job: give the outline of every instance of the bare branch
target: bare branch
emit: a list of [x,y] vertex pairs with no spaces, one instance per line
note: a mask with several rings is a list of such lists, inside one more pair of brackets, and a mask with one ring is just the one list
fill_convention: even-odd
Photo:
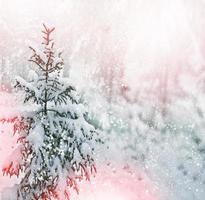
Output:
[[36,61],[31,59],[27,60],[36,64],[40,67],[41,70],[45,71],[45,69]]
[[46,32],[48,32],[48,29],[44,23],[43,22],[44,29],[45,27]]

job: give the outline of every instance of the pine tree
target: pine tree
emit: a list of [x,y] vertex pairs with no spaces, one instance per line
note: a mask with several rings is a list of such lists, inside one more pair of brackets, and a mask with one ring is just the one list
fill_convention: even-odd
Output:
[[16,152],[18,152],[18,162],[11,162],[8,166],[3,169],[4,173],[11,175],[19,175],[20,172],[23,176],[17,190],[17,199],[22,200],[32,200],[65,199],[69,199],[69,189],[75,189],[78,193],[78,181],[83,179],[90,180],[90,176],[97,171],[96,170],[94,159],[94,146],[97,141],[97,134],[95,128],[87,122],[87,113],[86,108],[76,90],[63,75],[63,69],[64,63],[60,53],[55,50],[53,39],[51,39],[51,34],[55,30],[43,25],[43,51],[38,51],[31,47],[32,55],[29,60],[37,66],[34,71],[30,73],[31,79],[29,82],[17,76],[17,82],[16,87],[25,94],[24,102],[26,110],[19,117],[15,119],[14,132],[19,134],[19,144]]

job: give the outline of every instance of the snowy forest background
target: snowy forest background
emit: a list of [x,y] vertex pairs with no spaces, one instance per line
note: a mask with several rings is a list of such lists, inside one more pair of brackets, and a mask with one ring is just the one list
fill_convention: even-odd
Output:
[[[20,111],[22,99],[12,88],[17,75],[31,81],[33,74],[29,70],[34,70],[35,66],[27,61],[31,53],[28,47],[32,46],[38,49],[41,42],[42,22],[56,27],[54,37],[56,46],[62,51],[65,64],[64,76],[68,77],[78,90],[89,111],[89,120],[98,130],[105,144],[97,145],[95,155],[98,174],[89,181],[80,183],[80,192],[78,196],[74,191],[70,199],[99,200],[105,199],[132,200],[203,200],[205,193],[205,91],[205,56],[204,51],[205,39],[204,35],[205,19],[205,0],[156,0],[104,0],[100,1],[90,0],[85,1],[81,0],[34,0],[0,0],[0,109],[0,118],[11,117]],[[2,123],[0,127],[0,167],[3,167],[16,143],[16,138],[12,134],[12,123]],[[0,172],[0,191],[2,200],[13,199],[13,191],[19,179],[14,177],[10,178],[5,176]]]

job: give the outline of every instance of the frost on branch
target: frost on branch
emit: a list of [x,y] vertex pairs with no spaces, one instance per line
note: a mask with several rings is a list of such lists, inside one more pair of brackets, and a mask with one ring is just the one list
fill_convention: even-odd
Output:
[[[14,126],[14,130],[19,136],[20,157],[21,159],[4,169],[5,174],[18,175],[21,170],[23,176],[17,190],[18,195],[17,199],[22,200],[45,200],[54,198],[57,199],[69,199],[69,189],[72,188],[78,192],[78,182],[83,179],[90,180],[90,176],[96,171],[94,160],[94,144],[98,141],[95,128],[86,121],[87,111],[73,85],[70,84],[68,80],[62,77],[62,72],[64,63],[60,53],[55,50],[53,40],[50,34],[55,30],[49,28],[44,25],[43,34],[43,52],[38,53],[36,49],[30,47],[32,54],[29,61],[35,64],[35,70],[32,74],[32,80],[27,81],[20,77],[17,77],[17,81],[16,88],[24,92],[25,96],[24,103],[26,110],[22,115],[15,120]],[[13,167],[13,165],[17,166],[16,171]]]

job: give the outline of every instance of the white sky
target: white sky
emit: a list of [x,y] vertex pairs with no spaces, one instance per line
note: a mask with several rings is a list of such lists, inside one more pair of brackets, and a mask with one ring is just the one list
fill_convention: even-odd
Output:
[[192,66],[196,67],[204,63],[204,43],[205,11],[205,4],[204,0],[122,0],[101,0],[103,1],[92,0],[0,0],[0,24],[2,28],[0,31],[0,35],[3,40],[0,43],[0,51],[6,55],[11,53],[15,45],[19,46],[26,51],[29,42],[32,41],[40,35],[40,29],[43,22],[50,24],[56,27],[56,34],[58,45],[64,49],[64,54],[66,58],[73,67],[84,73],[82,66],[89,66],[92,70],[102,65],[102,60],[107,60],[112,59],[117,60],[117,66],[120,62],[125,70],[127,79],[132,85],[136,80],[136,75],[152,68],[159,68],[165,65],[174,68]]

